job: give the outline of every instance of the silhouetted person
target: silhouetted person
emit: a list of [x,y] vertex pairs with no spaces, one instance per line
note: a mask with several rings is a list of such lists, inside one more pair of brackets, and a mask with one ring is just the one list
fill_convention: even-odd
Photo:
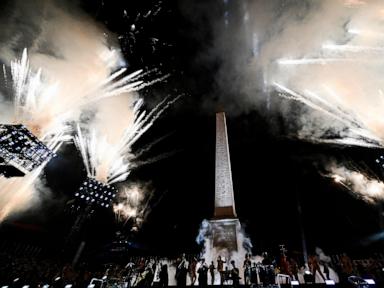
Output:
[[217,263],[217,269],[220,275],[220,283],[222,286],[225,280],[226,280],[224,268],[224,263],[227,263],[223,260],[222,260],[221,256],[218,256]]
[[257,272],[258,268],[256,264],[257,263],[253,263],[252,267],[251,268],[251,284],[258,284],[257,274],[258,272],[258,270]]
[[176,273],[175,277],[177,282],[177,286],[180,287],[185,287],[186,285],[186,279],[188,271],[188,261],[187,263],[184,253],[182,257],[182,258],[177,261],[176,266]]
[[216,269],[214,265],[214,262],[212,261],[209,267],[209,271],[211,278],[211,285],[214,285],[215,279],[215,275],[214,270]]
[[224,282],[222,283],[227,283],[228,285],[228,281],[231,280],[231,276],[228,266],[226,266],[225,269],[225,271],[223,271],[223,276]]
[[299,271],[299,267],[297,261],[295,259],[291,258],[290,261],[290,265],[291,277],[293,280],[297,280],[297,281],[299,280],[298,275]]
[[245,255],[245,259],[243,264],[244,274],[244,281],[245,285],[250,285],[251,281],[251,264],[252,264],[250,259],[250,255],[248,253]]
[[262,264],[265,266],[270,265],[272,265],[272,261],[269,256],[267,252],[263,252],[262,256],[263,256]]
[[193,286],[196,281],[197,277],[196,272],[197,261],[195,257],[194,257],[190,263],[189,266],[188,271],[189,269],[189,274],[191,281],[191,286]]
[[199,286],[201,287],[205,287],[207,286],[208,278],[207,280],[208,267],[206,263],[205,264],[205,259],[201,259],[200,265],[198,271],[197,271],[199,275],[198,274],[198,278]]
[[232,266],[231,272],[230,270],[231,274],[231,278],[233,282],[233,286],[236,287],[240,286],[239,285],[240,276],[239,275],[239,270],[235,265],[235,261],[233,260],[230,262]]
[[169,283],[168,276],[168,268],[167,264],[165,264],[161,266],[161,269],[159,275],[160,280],[159,283],[159,287],[168,287],[168,281]]

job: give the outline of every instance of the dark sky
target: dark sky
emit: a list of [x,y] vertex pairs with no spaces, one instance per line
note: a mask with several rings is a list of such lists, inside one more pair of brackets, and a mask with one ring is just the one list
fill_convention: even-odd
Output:
[[[344,148],[306,143],[290,138],[286,132],[287,125],[278,113],[268,113],[266,102],[260,109],[236,110],[236,95],[229,91],[222,91],[218,85],[216,75],[224,63],[222,58],[209,57],[215,36],[211,20],[207,15],[215,18],[215,25],[224,19],[223,1],[208,0],[200,1],[81,1],[81,7],[97,21],[105,24],[108,29],[120,37],[123,53],[131,70],[157,67],[164,73],[170,73],[171,77],[166,81],[146,89],[144,95],[150,106],[166,95],[185,94],[144,136],[136,145],[136,149],[168,134],[142,160],[170,152],[175,153],[157,162],[140,167],[133,172],[129,181],[139,181],[148,183],[153,191],[152,207],[146,221],[138,233],[131,233],[129,223],[125,227],[115,222],[111,211],[101,211],[88,223],[85,235],[90,244],[88,253],[101,252],[114,239],[115,231],[120,230],[132,241],[157,254],[176,254],[182,251],[197,252],[199,248],[195,242],[201,220],[213,217],[214,185],[215,113],[222,110],[226,111],[235,195],[236,207],[241,222],[252,241],[255,253],[275,248],[280,244],[286,244],[289,250],[301,250],[298,200],[301,204],[303,225],[310,249],[319,246],[330,252],[356,251],[361,250],[360,240],[380,230],[379,208],[357,199],[330,179],[321,175],[323,160],[355,161],[361,165],[371,166],[379,151],[358,148]],[[0,228],[3,236],[19,238],[29,234],[29,241],[59,248],[75,217],[65,211],[65,203],[76,190],[85,175],[81,161],[74,147],[67,145],[46,168],[47,181],[53,192],[54,197],[33,211],[16,219],[11,219]],[[14,225],[14,221],[36,225],[36,229],[29,229]],[[155,16],[143,17],[150,11],[156,11],[160,11]],[[227,93],[225,98],[233,101],[223,101],[219,93]],[[136,24],[133,35],[131,24]]]

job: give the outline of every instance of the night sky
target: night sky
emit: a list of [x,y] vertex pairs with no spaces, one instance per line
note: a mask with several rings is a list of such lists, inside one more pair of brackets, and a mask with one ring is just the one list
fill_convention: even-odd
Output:
[[[223,58],[211,56],[215,30],[213,26],[224,20],[223,1],[208,0],[200,1],[116,1],[80,1],[78,6],[96,21],[102,23],[118,37],[129,70],[158,68],[162,74],[171,74],[167,80],[145,89],[142,93],[149,108],[168,95],[174,96],[183,95],[134,146],[137,150],[161,137],[167,136],[143,156],[143,161],[162,155],[166,156],[159,161],[141,166],[133,171],[128,181],[145,183],[152,192],[150,208],[146,221],[138,232],[132,232],[130,223],[124,226],[116,221],[111,211],[99,211],[88,223],[83,235],[89,243],[87,254],[102,254],[116,238],[115,232],[120,230],[132,244],[132,249],[139,249],[142,253],[166,255],[184,252],[195,253],[200,249],[195,241],[201,220],[212,218],[214,206],[214,178],[215,112],[226,111],[237,214],[246,232],[250,237],[254,246],[254,253],[277,249],[279,244],[286,244],[288,250],[301,250],[300,219],[298,209],[298,202],[302,208],[302,221],[310,252],[318,245],[328,253],[368,251],[382,246],[381,242],[372,243],[368,246],[362,246],[361,240],[380,231],[379,205],[375,206],[358,199],[331,179],[323,176],[322,162],[331,159],[353,163],[372,169],[372,173],[381,177],[381,171],[374,164],[374,159],[381,154],[379,150],[322,145],[299,141],[290,135],[288,126],[279,111],[269,112],[267,100],[256,107],[241,109],[235,89],[228,91],[221,88],[216,76],[226,64]],[[47,183],[54,196],[29,212],[9,219],[0,228],[0,234],[6,238],[35,243],[53,251],[60,250],[75,218],[64,205],[73,195],[85,177],[85,172],[79,155],[74,146],[68,143],[48,165],[45,172]],[[146,13],[158,10],[158,14],[145,17]],[[286,101],[272,97],[271,102]]]

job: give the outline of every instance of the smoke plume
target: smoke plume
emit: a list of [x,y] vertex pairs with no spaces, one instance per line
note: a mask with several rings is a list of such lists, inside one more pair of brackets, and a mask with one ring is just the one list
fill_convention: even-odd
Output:
[[[281,0],[263,1],[228,1],[219,2],[214,1],[210,4],[186,5],[185,12],[191,20],[206,28],[208,23],[212,33],[203,54],[198,56],[198,61],[210,64],[217,64],[219,68],[215,72],[215,98],[229,113],[237,114],[256,109],[270,118],[271,115],[283,115],[289,134],[295,134],[299,138],[316,142],[330,142],[344,145],[381,146],[384,128],[381,113],[384,107],[382,74],[384,67],[380,57],[384,53],[383,44],[384,38],[382,32],[383,6],[380,1],[350,1],[336,0],[314,1],[285,1]],[[287,92],[287,89],[301,96],[299,98]],[[278,94],[284,94],[288,100],[278,98]],[[208,17],[215,10],[216,17]],[[197,12],[208,11],[208,16]],[[293,100],[298,100],[302,105],[296,105]]]
[[379,200],[384,200],[384,183],[376,179],[370,177],[361,171],[350,170],[345,167],[335,164],[330,164],[327,168],[330,173],[329,176],[333,178],[335,182],[341,184],[347,189],[355,196],[369,203],[374,203]]
[[[204,247],[201,252],[201,258],[204,258],[208,266],[212,260],[215,264],[219,256],[227,263],[225,265],[229,270],[232,269],[230,262],[233,260],[236,266],[240,271],[240,275],[243,275],[244,271],[243,262],[247,254],[251,253],[252,245],[251,241],[246,235],[242,228],[238,227],[237,226],[236,231],[237,251],[228,251],[228,249],[224,247],[222,248],[212,246],[214,235],[214,229],[220,228],[223,229],[225,228],[219,226],[214,228],[212,223],[209,221],[204,219],[201,223],[198,236],[197,235],[196,242]],[[216,284],[220,284],[220,280],[218,274],[214,282]],[[251,260],[256,261],[256,258]],[[226,235],[223,232],[222,235]]]

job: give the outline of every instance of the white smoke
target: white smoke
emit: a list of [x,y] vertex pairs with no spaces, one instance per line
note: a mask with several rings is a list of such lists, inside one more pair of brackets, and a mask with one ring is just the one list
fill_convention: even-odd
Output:
[[[208,4],[184,5],[189,17],[206,29],[207,18],[212,30],[212,43],[198,59],[205,65],[214,64],[219,66],[215,75],[215,98],[228,113],[236,114],[258,109],[260,113],[283,114],[287,130],[301,139],[349,145],[382,146],[384,122],[380,114],[384,107],[382,75],[384,71],[384,63],[379,59],[383,53],[383,5],[381,1],[306,0],[234,1],[224,1],[218,10]],[[275,84],[285,87],[314,101],[316,97],[325,100],[330,106],[331,114],[306,103],[300,105],[276,97],[281,91]],[[353,123],[339,120],[341,113],[346,114]],[[323,109],[325,104],[317,102]]]
[[373,179],[361,171],[350,170],[345,167],[335,164],[331,164],[326,168],[330,172],[329,176],[333,178],[335,182],[342,185],[357,197],[365,201],[370,203],[374,203],[380,200],[384,200],[384,183],[376,179]]
[[[209,221],[204,219],[201,224],[198,235],[196,241],[198,244],[203,246],[201,253],[201,258],[204,258],[206,263],[210,264],[212,260],[216,266],[216,262],[219,256],[225,261],[226,261],[225,265],[229,270],[233,269],[230,263],[233,259],[237,268],[239,268],[241,280],[240,279],[241,284],[244,280],[243,278],[244,273],[243,264],[246,254],[251,253],[252,245],[251,241],[246,235],[244,231],[241,227],[236,227],[236,237],[237,251],[230,251],[226,248],[213,247],[213,224]],[[214,283],[215,285],[220,284],[220,278],[218,273],[216,273]],[[211,284],[210,280],[207,281]]]
[[[43,7],[42,19],[27,19],[37,25],[33,40],[28,41],[31,35],[26,35],[25,26],[18,27],[25,30],[16,31],[18,42],[6,41],[1,46],[0,58],[8,65],[16,58],[20,57],[20,51],[27,47],[29,54],[29,63],[31,70],[36,72],[41,70],[41,80],[44,92],[50,95],[38,95],[38,108],[30,117],[34,125],[43,125],[57,119],[64,121],[76,120],[81,110],[81,106],[98,97],[105,96],[101,86],[110,77],[111,73],[121,67],[122,59],[118,49],[106,41],[113,41],[113,37],[106,39],[104,30],[87,17],[78,13],[68,13],[63,9],[57,7],[53,1],[38,1]],[[19,17],[32,16],[37,16],[27,10],[26,15],[18,15]],[[18,3],[21,7],[26,4]],[[60,118],[65,115],[65,119]]]

